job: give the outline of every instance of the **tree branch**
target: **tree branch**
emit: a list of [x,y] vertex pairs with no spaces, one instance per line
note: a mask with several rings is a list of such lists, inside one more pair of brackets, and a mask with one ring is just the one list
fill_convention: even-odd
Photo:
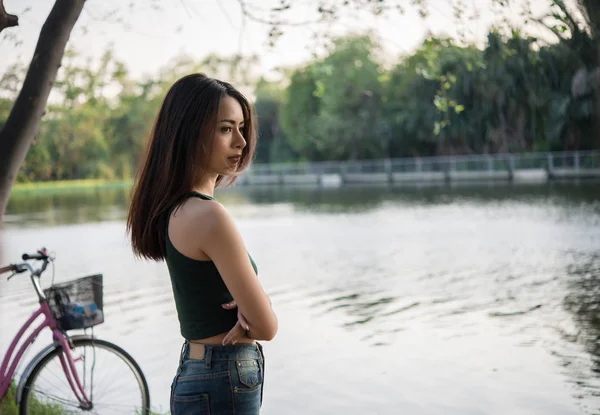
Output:
[[[259,17],[251,13],[245,0],[237,0],[240,6],[243,15],[256,22],[268,25],[275,26],[301,26],[323,22],[326,19],[322,18],[316,20],[304,21],[296,21],[298,22],[273,19],[267,19]],[[280,12],[283,10],[274,10]]]
[[569,12],[566,5],[563,0],[555,0],[554,3],[560,10],[565,16],[566,20],[565,23],[569,26],[573,33],[574,33],[579,31],[579,27],[577,22]]
[[5,29],[11,27],[18,26],[18,18],[16,15],[8,14],[5,9],[3,2],[5,0],[0,0],[0,32]]
[[555,17],[551,15],[547,15],[539,18],[532,18],[532,21],[539,24],[550,31],[561,41],[566,41],[568,38],[564,36],[563,35],[558,29],[543,20],[549,17],[553,17],[554,18]]
[[600,5],[598,5],[597,0],[578,0],[579,8],[583,15],[585,19],[588,26],[592,32],[593,37],[596,38],[600,35]]

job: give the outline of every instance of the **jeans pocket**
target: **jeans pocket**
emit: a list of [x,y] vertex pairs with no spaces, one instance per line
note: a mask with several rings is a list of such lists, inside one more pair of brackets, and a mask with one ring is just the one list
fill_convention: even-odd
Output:
[[175,411],[174,410],[173,403],[174,405],[173,398],[174,380],[173,380],[170,387],[170,398],[169,407],[171,408],[171,412]]
[[181,371],[181,364],[177,369],[176,373],[172,381],[170,388],[170,404],[171,412],[175,411],[173,406],[174,402],[173,403],[174,391],[176,386],[177,380],[180,375]]
[[236,360],[236,366],[239,379],[241,384],[246,387],[252,389],[260,385],[261,381],[261,375],[259,362],[256,360]]
[[210,415],[209,395],[205,393],[204,393],[194,395],[184,396],[173,395],[173,415]]

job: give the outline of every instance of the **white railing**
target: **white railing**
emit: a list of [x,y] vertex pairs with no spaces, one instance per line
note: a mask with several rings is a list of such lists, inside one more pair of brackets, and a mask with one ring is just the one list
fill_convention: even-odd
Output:
[[245,174],[251,176],[292,175],[312,175],[335,174],[343,175],[357,173],[386,173],[455,172],[493,172],[538,169],[550,171],[558,169],[600,169],[600,149],[590,151],[523,153],[486,154],[459,156],[422,157],[350,161],[305,162],[287,163],[253,164]]

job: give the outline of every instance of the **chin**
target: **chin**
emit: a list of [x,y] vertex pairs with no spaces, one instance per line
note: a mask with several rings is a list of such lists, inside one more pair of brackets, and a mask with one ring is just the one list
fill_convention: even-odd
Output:
[[239,168],[238,166],[233,166],[235,167],[228,166],[227,168],[223,169],[223,173],[220,174],[223,174],[228,175],[232,174],[237,173]]
[[221,176],[229,176],[237,174],[237,170],[235,169],[224,169],[218,173]]

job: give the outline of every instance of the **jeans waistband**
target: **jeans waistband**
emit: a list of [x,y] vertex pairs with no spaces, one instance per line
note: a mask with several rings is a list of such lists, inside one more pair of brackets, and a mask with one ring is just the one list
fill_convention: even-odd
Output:
[[[262,346],[257,343],[255,344],[218,345],[205,344],[204,360],[210,365],[210,362],[226,360],[244,360],[263,359]],[[189,359],[189,342],[185,341],[182,347],[180,357],[180,361],[182,362]],[[197,360],[202,361],[202,359]]]

